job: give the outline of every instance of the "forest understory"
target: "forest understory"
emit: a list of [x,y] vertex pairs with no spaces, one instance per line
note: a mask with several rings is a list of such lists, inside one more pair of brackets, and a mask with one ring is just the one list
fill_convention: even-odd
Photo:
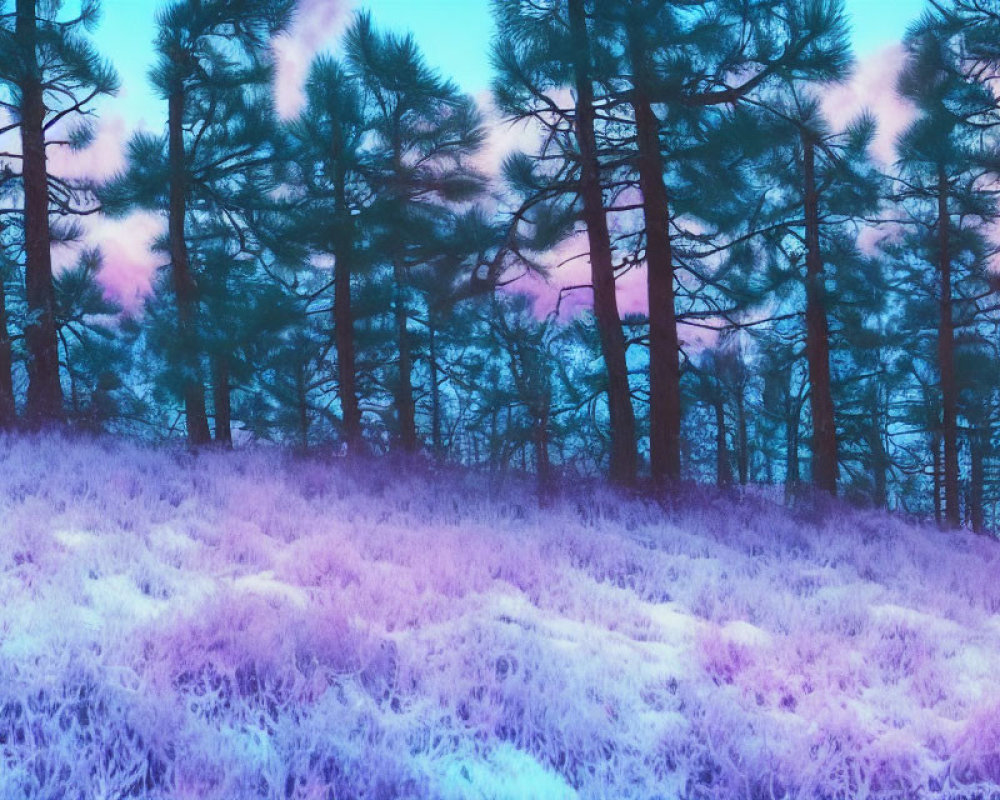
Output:
[[304,458],[268,448],[232,453],[149,448],[116,440],[33,436],[0,439],[0,798],[967,798],[988,796],[1000,782],[1000,582],[996,581],[1000,548],[992,539],[911,524],[900,518],[853,509],[791,510],[757,491],[725,496],[698,488],[667,504],[595,486],[569,489],[540,509],[528,481],[384,460]]

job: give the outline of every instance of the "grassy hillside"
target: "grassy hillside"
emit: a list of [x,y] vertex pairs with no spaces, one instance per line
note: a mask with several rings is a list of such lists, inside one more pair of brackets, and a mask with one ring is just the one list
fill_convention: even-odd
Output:
[[0,440],[0,798],[571,798],[970,797],[1000,782],[1000,545],[969,536],[918,528],[879,514],[847,511],[799,517],[759,497],[725,500],[694,494],[673,511],[590,488],[539,511],[514,483],[500,490],[461,472],[419,476],[385,462],[298,460],[272,451],[193,455],[147,450],[121,443],[34,438]]

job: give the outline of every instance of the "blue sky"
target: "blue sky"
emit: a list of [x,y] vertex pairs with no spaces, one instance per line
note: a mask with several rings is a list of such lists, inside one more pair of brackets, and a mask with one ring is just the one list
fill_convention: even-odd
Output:
[[[399,30],[411,30],[422,47],[429,62],[473,94],[488,88],[490,76],[488,49],[492,31],[489,0],[354,0],[353,8],[369,8],[379,25]],[[150,65],[155,11],[162,3],[157,0],[104,0],[104,17],[96,37],[102,52],[114,61],[123,78],[123,95],[113,102],[131,124],[143,119],[153,125],[162,117],[159,105],[149,92],[145,79]],[[926,0],[845,0],[851,18],[856,54],[862,58],[900,39],[909,23],[920,14]],[[338,4],[343,0],[317,0]]]

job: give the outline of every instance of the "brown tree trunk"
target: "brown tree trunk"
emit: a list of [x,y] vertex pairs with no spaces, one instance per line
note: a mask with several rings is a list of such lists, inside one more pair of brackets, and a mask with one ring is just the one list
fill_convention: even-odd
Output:
[[725,407],[721,392],[714,402],[716,429],[716,451],[717,485],[721,487],[730,485],[732,481],[732,474],[726,436]]
[[354,234],[352,218],[346,195],[346,175],[341,168],[336,176],[335,197],[336,208],[334,302],[334,329],[339,385],[339,390],[343,419],[344,436],[350,449],[356,449],[362,443],[361,414],[357,393],[356,361],[353,312],[351,298],[351,278],[354,261]]
[[664,180],[659,138],[660,122],[654,111],[646,88],[649,84],[648,52],[642,19],[632,19],[629,28],[630,59],[634,76],[633,103],[636,125],[638,149],[637,163],[643,200],[643,210],[646,235],[646,261],[649,327],[650,449],[651,474],[654,480],[679,480],[681,476],[681,403],[679,345],[675,307],[675,296],[669,201]]
[[889,461],[883,441],[882,422],[877,393],[872,397],[872,405],[870,410],[871,426],[869,435],[872,460],[871,468],[873,475],[873,503],[880,508],[886,508],[888,504],[888,487],[887,470]]
[[985,461],[987,436],[984,430],[985,425],[975,426],[970,435],[970,472],[969,511],[971,526],[975,533],[982,534],[986,532],[985,519],[984,499]]
[[549,434],[548,427],[550,410],[547,396],[536,410],[534,438],[537,482],[537,489],[540,502],[544,505],[550,496],[552,488],[551,475],[551,464],[549,450]]
[[0,430],[12,429],[16,424],[16,408],[13,383],[13,367],[12,346],[8,326],[6,303],[6,292],[2,273],[0,273]]
[[798,491],[800,480],[799,445],[799,433],[800,411],[801,407],[797,400],[792,398],[787,409],[786,430],[786,473],[785,477],[786,489],[786,498],[793,496]]
[[740,485],[745,486],[749,481],[749,449],[748,426],[744,393],[744,387],[740,386],[738,390],[739,394],[736,399],[737,433],[737,463]]
[[232,413],[229,357],[222,355],[212,357],[212,379],[213,401],[215,417],[215,441],[228,447],[232,447],[232,431],[231,427]]
[[610,237],[604,206],[595,129],[594,95],[591,79],[590,48],[583,0],[569,0],[569,19],[573,53],[575,86],[577,94],[575,129],[580,155],[580,190],[583,206],[583,220],[586,226],[589,240],[594,309],[608,382],[608,401],[611,432],[610,476],[613,481],[624,484],[633,484],[637,476],[637,448],[634,413],[628,376],[625,339],[618,309]]
[[173,285],[177,302],[179,336],[184,372],[182,392],[185,408],[188,440],[191,445],[208,444],[211,440],[207,415],[204,384],[201,377],[200,346],[197,334],[197,289],[191,272],[185,233],[186,215],[186,164],[183,135],[183,121],[185,105],[185,94],[183,88],[177,88],[168,97],[168,154],[170,175],[168,229]]
[[435,330],[437,325],[431,313],[428,323],[429,351],[428,356],[429,363],[431,398],[432,424],[432,447],[435,458],[440,460],[443,456],[442,415],[437,359],[436,340]]
[[399,428],[399,440],[404,453],[415,453],[419,447],[416,430],[414,393],[412,383],[412,361],[411,344],[407,326],[408,314],[405,298],[405,268],[400,254],[394,261],[395,290],[394,311],[396,326],[398,354],[398,380],[395,390],[395,396]]
[[935,432],[932,437],[932,447],[933,495],[935,520],[939,525],[943,522],[942,476],[941,441],[940,434]]
[[810,405],[813,431],[812,452],[812,475],[814,486],[833,495],[837,493],[838,463],[835,411],[831,391],[829,337],[824,280],[824,268],[820,242],[820,218],[818,192],[815,173],[815,144],[808,133],[803,132],[804,209],[806,249],[806,347],[810,386]]
[[63,415],[51,256],[47,164],[45,144],[45,117],[44,92],[37,52],[36,0],[17,0],[15,34],[25,58],[19,111],[23,162],[25,281],[27,307],[30,320],[24,331],[28,355],[27,365],[29,381],[25,414],[29,425],[40,426],[62,421]]
[[940,286],[938,355],[942,401],[942,435],[944,451],[943,471],[945,524],[958,528],[960,524],[959,489],[958,432],[957,419],[958,393],[955,372],[955,356],[954,325],[952,315],[952,269],[950,249],[950,216],[948,208],[948,184],[946,171],[942,166],[939,170],[938,203],[938,231]]
[[301,449],[306,450],[309,446],[309,430],[310,426],[308,396],[305,364],[302,360],[296,364],[296,402]]

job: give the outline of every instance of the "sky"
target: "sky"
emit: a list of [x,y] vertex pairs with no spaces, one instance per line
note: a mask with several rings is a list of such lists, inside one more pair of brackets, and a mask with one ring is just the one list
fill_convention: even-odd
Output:
[[[301,89],[311,58],[319,52],[334,49],[354,10],[369,10],[380,27],[399,32],[412,32],[427,61],[469,93],[486,100],[490,81],[489,47],[493,31],[489,0],[299,0],[299,14],[290,31],[275,45],[278,70],[276,97],[279,113],[292,117],[300,107]],[[109,175],[123,166],[123,145],[132,131],[140,128],[161,131],[165,122],[165,103],[150,90],[147,77],[154,58],[155,16],[164,0],[103,0],[103,19],[94,36],[99,50],[114,63],[122,79],[121,92],[99,106],[99,137],[87,158],[68,157],[63,169]],[[900,41],[908,25],[920,15],[926,0],[845,0],[858,64],[852,81],[827,91],[823,108],[836,126],[846,123],[863,108],[875,109],[881,122],[874,153],[887,163],[893,160],[893,139],[913,116],[893,93],[894,75],[901,62]],[[102,277],[111,294],[131,308],[137,306],[157,265],[147,246],[162,228],[162,220],[147,213],[124,221],[93,219],[89,239],[102,247],[106,263]],[[515,136],[499,128],[491,139],[489,161],[497,163]],[[74,255],[53,253],[57,263],[73,260]],[[575,276],[566,274],[569,283],[579,282]]]
[[[490,83],[489,47],[492,31],[490,0],[305,0],[303,18],[295,32],[294,48],[302,57],[335,46],[338,35],[353,9],[368,9],[380,26],[399,31],[411,31],[431,64],[456,81],[466,91],[476,95],[486,90]],[[114,102],[115,109],[133,123],[143,121],[151,125],[162,117],[160,105],[148,88],[146,78],[151,64],[156,10],[164,4],[158,0],[104,0],[104,18],[95,36],[101,52],[111,58],[122,76],[123,92]],[[925,0],[846,0],[847,11],[851,19],[856,55],[863,59],[900,40],[908,24],[920,14]]]

